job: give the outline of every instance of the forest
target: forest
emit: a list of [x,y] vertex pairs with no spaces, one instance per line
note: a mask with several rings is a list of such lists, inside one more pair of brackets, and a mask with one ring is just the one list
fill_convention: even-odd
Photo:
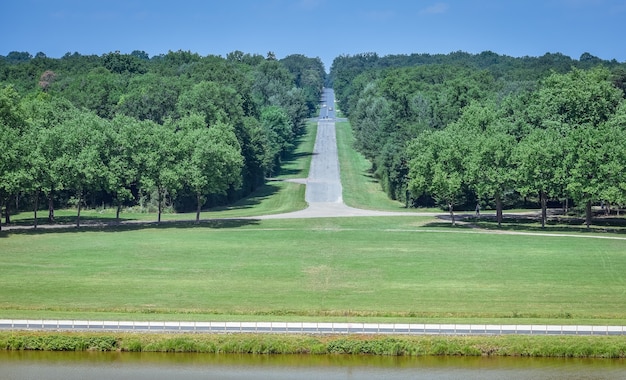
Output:
[[76,207],[80,224],[80,207],[117,207],[118,213],[124,206],[159,212],[186,212],[230,203],[249,195],[280,169],[281,163],[303,131],[305,120],[315,114],[323,86],[334,88],[342,112],[349,118],[355,135],[355,148],[372,163],[371,171],[389,197],[412,207],[439,207],[450,212],[454,224],[454,209],[493,208],[500,224],[503,209],[517,207],[541,207],[544,225],[548,206],[579,212],[589,226],[593,208],[601,205],[608,214],[626,206],[626,63],[602,60],[586,52],[577,60],[555,52],[539,57],[510,57],[487,51],[476,55],[463,52],[380,56],[370,53],[335,57],[328,76],[320,59],[294,54],[278,60],[271,51],[265,56],[235,51],[221,58],[180,51],[150,57],[142,50],[128,54],[113,52],[98,56],[69,53],[60,58],[49,58],[43,53],[12,52],[0,58],[0,207],[7,225],[13,212],[31,210],[47,209],[47,218],[53,222],[55,207]]
[[0,59],[0,199],[6,224],[10,223],[10,214],[22,210],[33,210],[36,227],[38,209],[47,209],[47,218],[54,222],[54,208],[77,207],[79,226],[81,207],[116,206],[118,218],[122,207],[135,207],[148,211],[157,211],[159,222],[163,211],[196,211],[197,219],[201,208],[226,204],[250,194],[280,169],[281,161],[290,151],[299,135],[303,132],[306,119],[316,111],[326,75],[322,60],[295,54],[278,60],[271,51],[265,56],[235,51],[225,56],[203,56],[187,51],[178,51],[151,57],[143,51],[133,51],[130,55],[113,52],[99,56],[68,53],[60,59],[50,58],[43,53],[12,52]]
[[619,207],[626,205],[626,104],[623,97],[626,86],[626,64],[602,60],[586,52],[577,61],[561,54],[516,58],[485,52],[478,54],[455,52],[445,55],[413,54],[380,57],[374,53],[337,57],[333,62],[328,80],[335,90],[341,109],[348,117],[354,130],[356,147],[372,164],[372,172],[390,198],[404,202],[407,207],[437,206],[449,211],[454,224],[454,209],[472,210],[477,207],[496,209],[498,225],[502,220],[502,209],[516,207],[542,207],[541,222],[545,226],[548,205],[583,216],[588,227],[598,206],[606,213],[619,213]]

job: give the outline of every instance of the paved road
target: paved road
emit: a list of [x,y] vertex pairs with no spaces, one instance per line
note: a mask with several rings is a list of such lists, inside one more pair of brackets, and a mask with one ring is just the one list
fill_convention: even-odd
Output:
[[308,204],[307,209],[288,213],[253,217],[249,219],[275,219],[298,218],[333,217],[368,216],[393,216],[397,215],[412,216],[446,216],[446,213],[390,212],[359,209],[347,206],[343,203],[337,147],[335,126],[336,116],[334,103],[335,99],[333,89],[324,89],[318,124],[317,134],[308,178],[296,179],[289,181],[306,184],[305,199]]

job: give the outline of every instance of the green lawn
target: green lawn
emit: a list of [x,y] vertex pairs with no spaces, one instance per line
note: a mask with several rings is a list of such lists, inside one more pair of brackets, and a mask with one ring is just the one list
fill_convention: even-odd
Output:
[[432,227],[432,218],[399,217],[208,222],[194,228],[184,224],[97,229],[4,233],[0,234],[0,317],[21,317],[55,311],[67,316],[86,314],[106,318],[109,313],[164,313],[171,319],[172,314],[222,314],[262,320],[269,316],[291,315],[306,319],[310,317],[343,316],[345,320],[386,318],[417,321],[436,318],[461,322],[495,320],[519,323],[516,319],[540,321],[625,323],[626,314],[626,240],[480,234],[467,229]]

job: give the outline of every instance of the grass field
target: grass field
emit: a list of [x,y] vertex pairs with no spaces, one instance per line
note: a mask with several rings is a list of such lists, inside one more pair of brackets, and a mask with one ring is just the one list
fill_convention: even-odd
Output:
[[308,318],[334,316],[349,320],[375,320],[389,317],[416,321],[433,318],[466,322],[516,319],[570,323],[624,323],[626,318],[626,240],[572,238],[555,236],[518,236],[475,233],[468,229],[431,227],[432,218],[401,217],[208,222],[196,227],[176,224],[98,229],[14,233],[1,235],[2,259],[0,266],[0,317],[23,317],[34,312],[39,316],[53,311],[67,313],[97,313],[103,319],[107,312],[149,314],[215,314],[264,319],[268,316]]
[[[336,127],[337,140],[340,165],[340,172],[343,190],[343,199],[346,204],[353,207],[368,209],[388,211],[416,211],[407,209],[403,203],[389,199],[381,189],[379,182],[373,176],[371,172],[371,163],[365,159],[362,155],[353,149],[354,139],[351,127],[348,122],[337,122]],[[442,210],[424,210],[440,212]]]

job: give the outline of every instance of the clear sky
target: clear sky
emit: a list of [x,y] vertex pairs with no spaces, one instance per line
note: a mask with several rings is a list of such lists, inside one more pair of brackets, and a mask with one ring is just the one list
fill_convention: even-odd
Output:
[[487,50],[510,56],[540,56],[546,53],[562,53],[576,59],[584,52],[606,59],[626,62],[626,0],[353,0],[182,0],[172,1],[152,0],[3,0],[0,6],[0,56],[13,51],[42,52],[51,57],[60,57],[69,52],[100,55],[115,51],[128,54],[134,50],[143,50],[151,56],[178,50],[187,50],[204,56],[211,54],[224,56],[234,50],[265,55],[270,50],[279,58],[292,54],[320,57],[328,70],[337,55],[375,52],[380,55],[420,53],[449,53],[455,51],[478,53]]

